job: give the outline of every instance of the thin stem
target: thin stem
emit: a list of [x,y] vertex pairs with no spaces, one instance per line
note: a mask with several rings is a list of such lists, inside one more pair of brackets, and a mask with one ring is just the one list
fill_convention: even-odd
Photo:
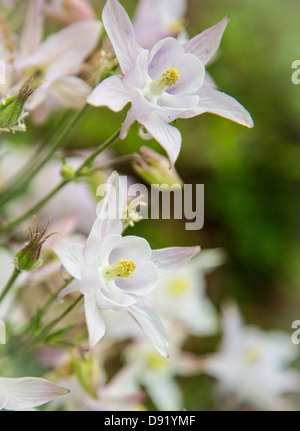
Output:
[[67,184],[77,179],[82,175],[85,168],[89,167],[98,155],[111,144],[118,139],[121,130],[119,130],[116,132],[93,152],[81,165],[74,173],[74,178],[66,179],[64,180],[39,202],[27,211],[24,214],[8,224],[0,228],[0,235],[2,235],[10,232],[19,225],[25,220],[42,208],[47,202]]
[[38,344],[46,339],[52,329],[71,312],[79,303],[82,299],[84,295],[80,295],[76,300],[72,302],[68,308],[61,313],[58,317],[54,319],[49,323],[40,331],[32,342],[32,343],[28,345],[25,349],[24,353],[27,353]]
[[11,276],[7,282],[2,292],[1,291],[0,300],[0,304],[4,298],[11,288],[19,275],[20,275],[21,272],[16,268],[15,268]]
[[0,206],[2,206],[12,198],[23,190],[30,183],[33,178],[45,165],[51,158],[57,150],[61,148],[66,141],[75,130],[79,123],[91,108],[88,104],[80,111],[75,113],[73,112],[69,112],[65,115],[63,117],[58,126],[54,128],[38,149],[35,155],[29,163],[14,177],[10,181],[0,195]]

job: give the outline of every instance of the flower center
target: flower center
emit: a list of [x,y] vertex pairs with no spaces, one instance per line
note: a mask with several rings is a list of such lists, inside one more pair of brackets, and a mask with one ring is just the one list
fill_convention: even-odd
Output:
[[178,278],[177,280],[173,280],[169,283],[168,287],[168,291],[171,296],[183,296],[189,293],[191,289],[191,284],[190,280],[183,278]]
[[176,84],[178,81],[180,77],[178,69],[176,68],[171,67],[158,78],[155,80],[151,82],[149,87],[152,94],[152,95],[159,96],[165,92],[168,88]]
[[104,267],[102,273],[103,277],[108,281],[111,281],[117,278],[127,278],[131,275],[133,274],[136,269],[136,265],[133,261],[129,260],[120,259],[116,264],[110,265]]
[[254,363],[259,362],[262,358],[263,355],[262,354],[261,350],[257,345],[256,347],[255,345],[250,348],[244,353],[244,356],[247,362]]

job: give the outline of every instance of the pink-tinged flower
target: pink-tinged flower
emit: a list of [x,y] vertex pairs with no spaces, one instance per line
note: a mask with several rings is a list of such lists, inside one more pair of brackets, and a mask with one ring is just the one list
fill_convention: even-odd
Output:
[[287,392],[300,392],[300,374],[295,370],[289,369],[289,365],[298,357],[298,349],[291,341],[290,335],[278,330],[265,331],[255,326],[246,325],[239,311],[235,305],[231,304],[225,307],[223,321],[223,341],[217,353],[213,354],[206,359],[204,368],[206,373],[218,379],[220,388],[227,399],[231,393],[231,400],[235,396],[237,403],[242,402],[261,410],[276,410],[293,408],[284,396]]
[[152,48],[155,43],[164,38],[169,36],[178,38],[180,40],[186,37],[183,24],[187,6],[187,0],[140,0],[138,5],[133,23],[136,37],[139,44],[145,48]]
[[[55,245],[54,249],[65,268],[76,280],[61,293],[60,298],[71,292],[80,291],[84,296],[84,303],[86,319],[89,335],[89,342],[91,349],[102,338],[105,332],[105,323],[98,310],[113,309],[128,312],[142,328],[160,353],[164,356],[168,356],[168,343],[165,329],[151,303],[143,297],[155,288],[161,274],[174,271],[175,267],[185,262],[199,251],[199,247],[175,247],[152,251],[149,244],[145,239],[135,236],[122,236],[123,225],[121,219],[112,219],[110,214],[115,214],[115,207],[111,211],[111,206],[114,201],[112,193],[122,194],[118,190],[121,186],[119,177],[115,171],[107,182],[112,185],[105,196],[90,234],[85,244],[65,243]],[[103,211],[107,213],[107,218],[103,217]]]
[[[176,161],[181,148],[181,135],[178,129],[169,124],[179,118],[190,118],[206,112],[210,112],[224,117],[246,126],[253,127],[253,122],[248,112],[233,98],[205,84],[205,65],[213,57],[219,46],[224,31],[228,21],[226,16],[221,22],[190,40],[183,45],[177,40],[171,37],[166,38],[157,43],[150,51],[141,47],[137,42],[132,24],[125,10],[117,0],[108,0],[103,11],[103,22],[119,62],[124,77],[112,76],[100,83],[87,98],[88,103],[95,106],[106,106],[115,111],[120,111],[130,102],[131,107],[128,113],[120,134],[121,139],[125,138],[131,125],[136,119],[141,126],[140,131],[141,136],[145,138],[152,137],[158,141],[166,151],[172,164]],[[143,128],[147,131],[146,135]]]
[[63,25],[67,25],[79,20],[94,19],[95,15],[93,10],[90,4],[89,0],[51,0],[45,3],[44,9],[46,14]]
[[91,87],[83,80],[76,75],[79,73],[83,62],[93,50],[98,42],[101,31],[101,23],[96,20],[84,20],[73,23],[58,32],[47,37],[40,45],[34,53],[16,62],[16,67],[19,72],[26,73],[36,73],[43,83],[39,89],[25,107],[30,111],[35,111],[35,117],[37,121],[43,121],[47,116],[51,110],[58,106],[77,109],[84,105],[86,96],[90,93]]
[[59,396],[67,394],[69,390],[48,381],[44,379],[31,377],[17,378],[4,378],[0,377],[0,409],[11,410],[22,410],[31,409],[46,403]]

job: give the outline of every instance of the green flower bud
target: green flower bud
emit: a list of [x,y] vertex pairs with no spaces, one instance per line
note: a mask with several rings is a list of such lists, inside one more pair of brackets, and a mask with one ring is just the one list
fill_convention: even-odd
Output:
[[76,176],[74,171],[72,167],[64,163],[60,170],[60,174],[64,179],[69,180],[76,179]]
[[170,168],[170,164],[169,160],[165,157],[157,153],[151,149],[147,147],[140,147],[140,153],[135,155],[133,167],[137,174],[147,182],[150,184],[167,185],[171,187],[177,184],[181,189],[184,183],[179,176],[175,168]]
[[4,132],[15,131],[25,131],[26,129],[23,120],[26,115],[24,112],[24,106],[27,100],[31,95],[39,86],[40,84],[34,82],[34,76],[26,80],[23,84],[18,94],[14,96],[10,96],[3,99],[0,103],[0,131],[6,131]]
[[99,381],[101,376],[101,368],[99,364],[92,356],[87,353],[80,354],[77,350],[73,352],[72,361],[73,365],[75,374],[79,382],[84,390],[93,398],[97,399],[97,389],[99,385]]
[[50,216],[46,228],[40,234],[38,226],[38,220],[36,216],[34,216],[36,219],[36,229],[33,234],[32,231],[28,226],[29,232],[29,240],[21,250],[17,252],[14,258],[14,261],[16,269],[23,272],[30,272],[35,270],[39,268],[42,264],[42,260],[40,259],[40,255],[42,247],[46,240],[51,236],[58,233],[56,232],[52,233],[44,237],[50,223]]

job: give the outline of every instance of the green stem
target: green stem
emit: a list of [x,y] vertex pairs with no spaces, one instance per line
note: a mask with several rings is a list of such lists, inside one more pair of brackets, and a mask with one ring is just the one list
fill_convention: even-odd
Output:
[[11,288],[19,275],[20,275],[21,272],[17,269],[15,268],[11,276],[5,286],[2,292],[1,291],[0,300],[0,304],[4,298]]
[[64,180],[39,202],[27,211],[24,214],[8,224],[0,228],[0,235],[2,235],[10,232],[24,221],[37,212],[41,208],[57,193],[67,184],[77,179],[82,175],[84,170],[89,167],[98,155],[111,144],[118,139],[121,130],[118,130],[106,141],[95,150],[81,165],[75,172],[73,178],[67,179]]
[[80,295],[76,300],[72,302],[68,308],[61,313],[58,317],[54,319],[50,322],[40,331],[32,342],[25,349],[24,353],[27,353],[38,344],[46,339],[52,329],[71,312],[79,303],[83,297],[83,295]]
[[91,108],[88,104],[79,112],[69,112],[64,115],[58,126],[53,128],[53,129],[43,142],[30,162],[15,176],[11,179],[0,195],[0,206],[2,206],[20,192],[28,185],[36,174],[40,171],[56,152],[74,132],[79,123]]

